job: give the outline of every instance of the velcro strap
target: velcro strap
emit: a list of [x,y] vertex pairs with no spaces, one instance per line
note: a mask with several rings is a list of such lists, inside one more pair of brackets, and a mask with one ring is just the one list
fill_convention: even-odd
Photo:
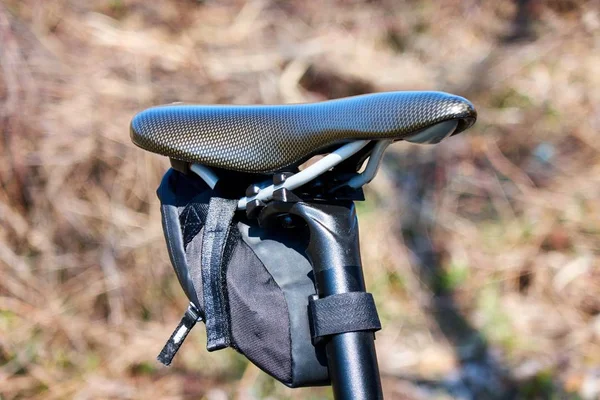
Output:
[[157,360],[166,366],[170,365],[174,357],[186,338],[189,332],[198,321],[202,320],[200,313],[194,305],[191,302],[180,322],[161,351],[157,358]]
[[370,293],[362,292],[349,292],[347,293],[337,294],[321,298],[309,297],[309,310],[311,321],[311,334],[314,339],[325,336],[348,332],[361,331],[377,331],[381,329],[381,324],[377,312],[373,297]]
[[[202,243],[201,272],[202,290],[204,301],[204,314],[207,336],[207,350],[212,351],[228,347],[231,343],[229,309],[226,282],[226,267],[227,259],[230,255],[226,253],[229,241],[232,220],[237,208],[237,200],[232,200],[216,197],[212,197],[209,204],[208,211],[203,233]],[[194,276],[198,272],[191,272],[195,288],[198,293],[199,281]]]

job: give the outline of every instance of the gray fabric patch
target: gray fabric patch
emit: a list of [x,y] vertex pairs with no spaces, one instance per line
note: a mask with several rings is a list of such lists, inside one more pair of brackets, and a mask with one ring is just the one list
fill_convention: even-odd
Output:
[[290,329],[287,306],[283,293],[275,281],[247,244],[240,241],[233,252],[227,274],[227,285],[230,307],[232,339],[236,348],[258,366],[282,382],[289,385],[292,383],[292,363],[290,351]]
[[303,386],[307,381],[310,385],[325,384],[329,382],[326,358],[323,352],[319,352],[312,344],[308,318],[308,296],[316,292],[313,281],[311,280],[312,272],[311,263],[302,254],[303,249],[295,249],[279,241],[269,239],[263,230],[254,227],[250,228],[241,222],[237,224],[243,239],[252,249],[275,280],[283,292],[288,308],[291,332],[292,360],[294,364],[292,368],[293,374],[293,380],[297,386]]

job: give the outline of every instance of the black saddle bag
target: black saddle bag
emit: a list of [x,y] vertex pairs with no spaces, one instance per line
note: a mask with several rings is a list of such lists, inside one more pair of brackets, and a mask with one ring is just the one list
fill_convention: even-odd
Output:
[[165,175],[157,192],[161,203],[163,228],[171,261],[182,287],[190,301],[188,311],[158,357],[167,366],[196,321],[204,320],[207,332],[207,347],[210,352],[231,346],[264,371],[289,387],[313,386],[329,383],[327,363],[323,349],[312,344],[308,313],[309,296],[315,293],[312,268],[304,253],[307,237],[301,230],[286,229],[265,231],[245,218],[245,214],[236,210],[237,201],[221,197],[200,178],[171,169]]

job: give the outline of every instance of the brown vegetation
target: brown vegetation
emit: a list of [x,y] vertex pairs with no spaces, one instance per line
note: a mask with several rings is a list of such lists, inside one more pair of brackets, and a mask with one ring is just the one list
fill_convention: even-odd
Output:
[[193,398],[328,398],[328,389],[287,390],[230,351],[207,354],[201,328],[194,333],[170,370],[158,366],[154,359],[187,303],[167,259],[155,191],[168,160],[136,148],[129,142],[128,123],[135,112],[152,105],[180,101],[207,103],[265,103],[302,102],[383,90],[443,90],[468,97],[477,106],[480,118],[475,128],[436,147],[396,144],[386,159],[385,167],[367,191],[368,202],[359,205],[367,283],[376,296],[385,328],[376,338],[388,398],[589,398],[600,396],[600,6],[598,1],[553,0],[505,1],[283,1],[1,0],[0,9],[0,399]]

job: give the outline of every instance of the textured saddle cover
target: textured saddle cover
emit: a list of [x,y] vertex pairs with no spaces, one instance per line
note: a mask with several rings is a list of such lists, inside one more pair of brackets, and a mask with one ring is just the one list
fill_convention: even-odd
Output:
[[141,148],[176,159],[240,172],[261,173],[273,172],[297,163],[309,156],[329,146],[351,140],[368,139],[400,139],[442,122],[456,120],[458,124],[454,134],[461,132],[474,124],[477,114],[472,104],[464,98],[441,92],[386,92],[346,98],[317,103],[286,105],[235,106],[230,105],[214,106],[183,104],[161,106],[148,109],[136,115],[131,122],[131,140]]

